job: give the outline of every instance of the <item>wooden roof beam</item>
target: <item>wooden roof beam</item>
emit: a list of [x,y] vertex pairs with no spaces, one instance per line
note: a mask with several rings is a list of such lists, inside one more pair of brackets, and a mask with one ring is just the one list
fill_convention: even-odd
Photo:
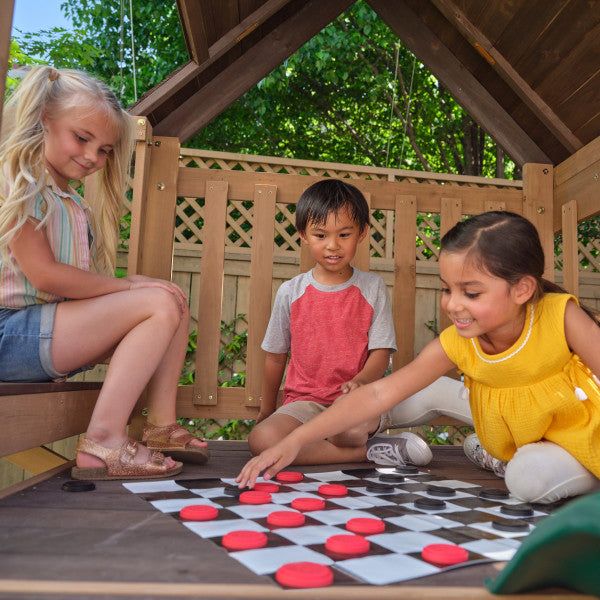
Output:
[[430,0],[446,18],[482,56],[519,97],[535,114],[564,147],[572,153],[584,146],[581,141],[519,74],[486,37],[483,33],[474,26],[452,0]]
[[[269,0],[262,5],[208,48],[202,60],[197,59],[199,47],[199,35],[206,43],[206,36],[203,24],[193,29],[188,21],[191,17],[192,11],[191,7],[197,5],[197,0],[178,0],[181,21],[191,61],[176,71],[173,75],[150,90],[136,103],[129,107],[128,111],[132,114],[148,115],[169,98],[235,46],[245,37],[286,5],[291,0]],[[201,18],[199,9],[195,18]],[[193,32],[190,36],[187,31]],[[187,38],[193,38],[192,42]]]
[[[190,138],[264,77],[277,67],[303,44],[350,6],[354,0],[307,0],[295,14],[291,16],[244,53],[232,64],[220,73],[154,127],[155,135],[178,136],[182,142]],[[140,115],[140,102],[134,110]]]
[[195,63],[200,63],[207,59],[209,55],[209,51],[205,27],[204,15],[200,0],[177,0],[177,6],[180,20],[184,35],[189,56]]
[[453,97],[512,158],[517,164],[522,165],[528,162],[552,164],[551,160],[477,80],[458,60],[433,32],[428,28],[402,0],[397,0],[393,3],[383,0],[367,0],[370,5],[407,46],[446,87]]

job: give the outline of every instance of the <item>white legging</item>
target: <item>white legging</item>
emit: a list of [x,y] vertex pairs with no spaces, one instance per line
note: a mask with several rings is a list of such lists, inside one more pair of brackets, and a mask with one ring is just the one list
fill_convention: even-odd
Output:
[[[563,448],[551,442],[543,441],[522,446],[507,464],[505,475],[506,486],[512,495],[524,502],[551,503],[567,497],[583,494],[600,488],[600,480],[596,477]],[[382,417],[382,423],[385,428],[409,427],[424,424],[442,415],[455,418],[467,424],[473,423],[469,405],[469,393],[462,383],[452,378],[442,377],[432,384],[395,406]]]
[[551,503],[567,497],[580,495],[600,488],[600,481],[568,452],[564,448],[546,440],[521,446],[517,451],[514,456],[507,464],[505,474],[505,483],[510,493],[517,498],[525,502]]
[[409,427],[424,424],[442,415],[455,418],[469,425],[473,424],[469,403],[469,392],[460,381],[443,376],[425,388],[396,405],[383,416],[387,428]]

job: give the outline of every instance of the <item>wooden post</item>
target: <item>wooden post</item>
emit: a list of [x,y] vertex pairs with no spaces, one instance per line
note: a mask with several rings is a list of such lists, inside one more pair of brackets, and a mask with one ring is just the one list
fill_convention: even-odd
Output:
[[[133,256],[129,259],[128,268],[129,272],[167,280],[171,279],[173,252],[173,234],[177,194],[177,182],[179,155],[179,140],[175,138],[145,138],[149,131],[149,126],[146,118],[139,118],[137,148],[140,152],[139,159],[136,155],[136,170],[134,188],[134,204],[132,208],[132,219],[131,238],[133,242]],[[133,412],[129,428],[129,435],[135,439],[140,439],[144,418],[141,411],[145,406],[145,392],[139,399]],[[152,142],[152,151],[148,157],[149,146],[148,141]]]
[[218,360],[221,341],[220,326],[221,320],[224,273],[224,257],[228,183],[220,181],[207,181],[206,185],[201,269],[198,311],[198,339],[195,366],[194,403],[202,405],[216,405],[218,398]]
[[563,265],[563,287],[570,293],[577,297],[579,292],[578,285],[579,262],[578,260],[577,201],[574,199],[562,205],[562,223],[563,245],[562,249]]
[[[457,223],[459,222],[462,216],[462,200],[455,198],[441,198],[441,214],[440,239]],[[451,324],[450,320],[447,316],[444,311],[440,309],[440,320],[439,318],[438,328],[440,332]]]
[[[8,62],[10,54],[11,35],[11,31],[13,16],[14,0],[0,0],[0,98],[4,106],[5,84],[8,70]],[[2,107],[0,107],[0,132],[2,121]]]
[[397,195],[395,199],[394,261],[394,276],[393,307],[394,325],[398,347],[398,352],[394,353],[392,358],[393,370],[396,370],[412,361],[414,357],[415,328],[416,284],[416,254],[415,250],[416,230],[417,202],[416,196],[408,195]]
[[523,215],[533,223],[538,230],[545,257],[545,265],[544,278],[554,282],[554,243],[553,220],[553,165],[528,163],[523,166]]
[[146,202],[148,195],[150,158],[153,146],[151,125],[146,117],[134,117],[136,121],[135,156],[135,168],[131,214],[131,220],[130,237],[128,253],[128,274],[139,274],[142,260],[141,250],[143,241],[146,209]]
[[[358,245],[355,256],[351,264],[358,269],[366,272],[370,271],[370,223],[369,223],[366,236],[360,244]],[[371,195],[368,191],[363,193],[370,210],[371,204]],[[369,209],[369,215],[372,213]]]
[[254,194],[254,221],[252,231],[252,245],[249,300],[246,379],[246,406],[260,406],[264,367],[264,352],[260,347],[269,321],[271,308],[274,244],[274,227],[276,208],[277,186],[256,184]]

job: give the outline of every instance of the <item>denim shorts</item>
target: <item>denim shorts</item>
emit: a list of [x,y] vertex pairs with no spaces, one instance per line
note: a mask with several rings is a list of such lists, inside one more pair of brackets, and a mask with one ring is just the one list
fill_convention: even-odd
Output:
[[40,382],[61,378],[70,375],[56,372],[51,357],[51,345],[56,307],[56,303],[47,303],[28,307],[24,309],[0,309],[0,381]]

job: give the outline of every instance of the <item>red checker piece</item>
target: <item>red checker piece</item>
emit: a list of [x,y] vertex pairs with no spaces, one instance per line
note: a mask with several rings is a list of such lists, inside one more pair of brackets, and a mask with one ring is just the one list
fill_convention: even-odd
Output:
[[279,491],[279,485],[275,483],[269,482],[256,482],[253,489],[255,491],[259,491],[271,493],[275,493]]
[[275,575],[275,579],[280,585],[295,588],[304,588],[323,587],[331,585],[334,579],[332,570],[328,566],[311,562],[297,562],[284,565],[278,569]]
[[271,502],[271,494],[267,492],[263,491],[247,491],[240,494],[239,501],[244,504],[265,504]]
[[239,530],[235,531],[232,531],[223,536],[222,540],[222,544],[226,549],[234,551],[251,549],[264,548],[267,544],[267,537],[265,533],[256,531],[244,530]]
[[302,513],[291,511],[274,511],[267,516],[267,522],[271,525],[285,527],[298,527],[305,524],[306,517]]
[[370,542],[362,536],[358,535],[341,534],[339,535],[334,535],[327,539],[325,546],[328,551],[340,554],[350,554],[352,555],[363,554],[369,551],[370,547]]
[[325,508],[325,501],[321,499],[317,498],[296,498],[291,502],[291,507],[297,510],[308,511],[321,510]]
[[208,505],[190,505],[181,509],[179,514],[181,519],[193,521],[203,521],[215,519],[218,515],[218,511],[216,507]]
[[299,482],[303,480],[303,474],[298,472],[288,471],[282,471],[277,474],[275,478],[279,481],[289,483],[295,483]]
[[373,518],[352,518],[346,524],[346,529],[356,534],[365,535],[371,535],[381,533],[385,531],[385,523],[381,519]]
[[421,553],[422,557],[425,561],[439,565],[455,565],[467,561],[469,554],[467,550],[459,546],[451,544],[432,544],[424,547]]
[[348,491],[347,487],[343,485],[339,484],[324,484],[318,487],[318,491],[320,494],[328,496],[342,497],[347,495]]

